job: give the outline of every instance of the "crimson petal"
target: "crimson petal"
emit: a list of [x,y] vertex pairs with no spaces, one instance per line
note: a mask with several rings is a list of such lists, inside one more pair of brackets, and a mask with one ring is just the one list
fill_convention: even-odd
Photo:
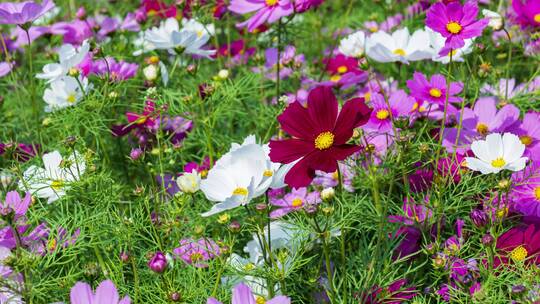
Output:
[[330,87],[320,86],[311,90],[308,96],[308,110],[311,121],[313,121],[318,135],[322,132],[333,130],[335,125],[338,111],[338,102]]
[[346,143],[353,134],[353,129],[363,125],[369,120],[372,110],[365,103],[364,98],[355,98],[346,102],[343,106],[338,117],[335,128],[333,132],[335,136],[334,141],[334,145],[340,145]]
[[314,125],[309,116],[308,110],[303,107],[299,102],[294,102],[287,107],[282,114],[278,116],[277,120],[280,123],[283,130],[292,136],[299,138],[308,140],[312,142],[319,133],[316,133]]
[[314,143],[298,139],[290,139],[286,140],[277,141],[273,140],[269,142],[270,151],[269,155],[272,162],[284,163],[285,164],[290,163],[308,154],[314,150]]

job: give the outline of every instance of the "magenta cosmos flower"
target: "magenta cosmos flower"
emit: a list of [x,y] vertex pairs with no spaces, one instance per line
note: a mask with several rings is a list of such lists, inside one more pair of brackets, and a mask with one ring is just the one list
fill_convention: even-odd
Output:
[[112,304],[130,304],[131,302],[128,296],[127,296],[122,299],[120,299],[118,292],[113,282],[109,280],[107,280],[100,283],[95,292],[93,292],[90,285],[86,283],[82,282],[77,282],[72,288],[70,294],[70,298],[71,304],[105,304],[103,303]]
[[487,18],[476,20],[478,13],[478,7],[476,2],[472,1],[467,1],[463,6],[458,0],[447,4],[439,2],[431,6],[427,13],[426,21],[426,25],[433,30],[439,33],[447,39],[445,45],[439,54],[446,57],[451,51],[461,48],[465,45],[464,39],[470,39],[481,35],[483,30],[489,24],[489,19]]
[[525,262],[529,263],[540,264],[540,230],[538,230],[534,224],[524,227],[514,227],[500,236],[497,240],[496,247],[500,255],[495,261],[495,265],[496,267],[502,264],[508,264],[511,262]]
[[525,156],[534,161],[540,161],[540,113],[536,112],[529,112],[524,115],[523,121],[519,124],[513,126],[510,131],[512,133],[518,135],[521,141],[526,147],[525,152]]
[[11,191],[6,194],[5,201],[3,202],[0,201],[0,206],[1,208],[0,213],[3,215],[7,215],[12,213],[15,221],[25,215],[31,202],[31,193],[26,193],[25,197],[22,199],[17,191]]
[[316,170],[327,172],[333,172],[337,170],[338,160],[343,160],[361,149],[358,145],[347,144],[348,140],[352,137],[354,129],[361,126],[367,122],[372,110],[367,106],[362,98],[355,98],[348,101],[344,104],[340,112],[338,112],[338,102],[331,88],[322,86],[314,89],[308,95],[307,107],[302,106],[299,102],[291,103],[277,119],[281,125],[282,129],[294,138],[270,142],[270,157],[272,161],[286,164],[298,161],[290,170],[285,177],[285,181],[289,186],[297,188],[308,186],[313,179]]
[[[412,79],[407,81],[407,85],[411,92],[411,95],[420,101],[428,101],[428,102],[440,105],[444,105],[446,101],[447,89],[447,82],[444,76],[440,74],[433,75],[429,81],[427,79],[425,75],[419,72],[415,72]],[[448,93],[448,102],[453,103],[463,100],[459,97],[455,96],[463,91],[463,83],[459,82],[451,82]]]
[[409,96],[402,90],[399,90],[389,95],[388,104],[382,94],[375,93],[371,95],[371,106],[373,110],[368,122],[364,127],[364,129],[382,132],[392,131],[392,118],[396,120],[401,117],[407,117],[416,109],[417,105],[414,98]]
[[540,1],[536,0],[512,0],[512,6],[517,16],[517,22],[521,24],[524,27],[540,27]]
[[320,194],[317,192],[308,192],[306,187],[296,189],[292,189],[291,193],[286,194],[283,198],[279,199],[272,200],[271,203],[274,206],[279,207],[278,209],[274,210],[270,213],[270,218],[275,219],[283,216],[293,211],[302,210],[304,206],[309,205],[318,205],[321,201]]
[[540,219],[540,164],[534,163],[531,167],[523,171],[514,173],[512,177],[514,187],[513,188],[510,194],[513,202],[512,209],[526,216],[538,218]]
[[202,238],[198,240],[186,239],[180,240],[180,247],[174,249],[173,253],[180,258],[186,263],[194,266],[200,268],[204,268],[209,266],[204,262],[209,260],[221,254],[220,248],[212,239]]
[[[252,291],[248,286],[243,283],[240,283],[234,288],[232,296],[232,300],[231,304],[255,304],[259,303],[274,304],[290,304],[291,302],[290,298],[283,296],[277,296],[270,300],[266,300],[259,296],[255,296]],[[207,299],[207,304],[223,304],[223,303],[212,297]]]
[[243,23],[238,24],[239,27],[247,27],[248,31],[252,32],[265,22],[272,23],[283,17],[287,16],[293,13],[294,9],[290,0],[232,0],[228,8],[231,11],[240,14],[246,14],[256,12],[253,16]]
[[45,0],[40,4],[36,3],[33,1],[27,1],[19,3],[8,2],[4,3],[0,3],[0,24],[12,24],[21,25],[32,22],[50,10],[55,6],[54,2],[50,0]]
[[92,72],[102,77],[109,77],[110,81],[117,82],[123,81],[132,78],[136,75],[138,68],[138,64],[121,61],[117,61],[113,58],[109,57],[105,59],[100,59],[93,62],[92,68]]

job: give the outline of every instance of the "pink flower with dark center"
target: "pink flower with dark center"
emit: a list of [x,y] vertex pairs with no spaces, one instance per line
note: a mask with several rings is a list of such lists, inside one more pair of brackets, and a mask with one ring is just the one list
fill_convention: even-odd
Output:
[[478,10],[478,6],[476,2],[472,1],[467,1],[463,6],[458,0],[447,4],[439,2],[432,5],[428,11],[426,17],[426,25],[433,30],[439,33],[447,39],[445,45],[439,54],[444,57],[451,52],[464,46],[465,44],[464,39],[468,39],[480,36],[482,32],[489,22],[488,18],[477,20]]
[[355,98],[346,102],[338,112],[338,102],[331,88],[321,86],[314,89],[309,93],[307,107],[302,106],[298,101],[290,104],[278,118],[283,130],[294,137],[286,140],[272,140],[269,145],[271,150],[269,155],[272,161],[286,164],[298,161],[290,170],[285,177],[285,181],[289,186],[297,188],[308,186],[313,179],[316,170],[327,172],[333,172],[337,170],[337,162],[345,159],[362,148],[357,145],[347,144],[348,140],[352,137],[354,129],[366,123],[372,111],[361,98]]
[[272,23],[283,17],[290,15],[294,12],[293,5],[290,0],[232,0],[228,8],[231,11],[238,14],[246,14],[255,12],[255,14],[245,22],[238,24],[239,27],[247,27],[248,31],[253,32],[258,27],[265,23],[265,22]]

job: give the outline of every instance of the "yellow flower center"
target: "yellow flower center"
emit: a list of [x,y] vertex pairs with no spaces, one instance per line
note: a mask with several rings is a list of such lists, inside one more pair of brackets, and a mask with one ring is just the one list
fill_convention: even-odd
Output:
[[385,109],[377,111],[376,116],[379,120],[384,120],[388,118],[390,113],[389,112],[388,110],[383,110]]
[[453,57],[457,54],[458,50],[454,49],[452,50],[451,51],[448,56],[452,56]]
[[315,147],[320,150],[324,150],[330,148],[333,144],[334,140],[334,136],[335,135],[330,132],[326,131],[321,133],[316,137],[315,142]]
[[520,141],[526,146],[530,146],[528,145],[532,144],[533,139],[530,136],[526,135],[525,135],[520,137]]
[[150,58],[149,56],[148,62],[151,64],[156,64],[160,62],[158,61],[160,61],[158,56],[151,56]]
[[249,192],[248,191],[247,189],[242,187],[239,187],[235,189],[232,194],[234,195],[238,195],[247,196]]
[[75,93],[72,93],[68,95],[66,99],[69,103],[74,103],[76,102],[76,98]]
[[411,112],[412,111],[416,111],[419,107],[419,103],[417,102],[416,101],[413,105]]
[[535,198],[539,201],[540,201],[540,186],[539,186],[535,188],[534,191]]
[[255,265],[251,263],[247,263],[244,267],[244,270],[249,271],[254,269],[255,267]]
[[51,188],[56,191],[61,190],[64,184],[65,183],[61,180],[53,180],[51,183]]
[[510,252],[510,256],[514,262],[520,262],[522,261],[527,257],[528,253],[528,251],[521,245],[517,247]]
[[368,28],[372,33],[374,33],[378,31],[378,27],[376,26],[372,26]]
[[442,93],[440,89],[436,88],[431,88],[429,92],[430,96],[437,98],[441,97],[442,95]]
[[407,55],[406,54],[405,50],[404,50],[400,48],[396,49],[392,52],[396,55],[403,56]]
[[194,253],[190,255],[190,258],[192,262],[195,262],[203,259],[203,255],[200,253]]
[[331,76],[330,80],[333,82],[339,82],[339,81],[341,78],[341,76],[336,74],[336,75]]
[[479,122],[476,127],[477,132],[482,135],[488,134],[489,128],[486,124]]
[[141,124],[143,124],[147,121],[147,117],[145,116],[141,116],[134,122],[139,125]]
[[366,101],[370,101],[371,99],[371,92],[366,92],[364,95],[365,102]]
[[349,69],[345,66],[340,66],[339,68],[338,66],[337,72],[341,74],[343,74],[347,72],[348,70]]
[[337,170],[332,174],[332,179],[337,181],[339,178],[339,174]]
[[54,251],[56,248],[57,244],[57,240],[53,238],[54,239],[52,239],[48,242],[47,247],[49,251]]
[[540,12],[538,15],[537,13],[534,17],[534,21],[538,23],[540,23]]
[[263,174],[265,177],[272,177],[273,175],[273,171],[271,170],[265,170]]
[[498,158],[494,160],[491,163],[492,166],[496,168],[502,168],[506,163],[506,161],[502,158]]
[[266,302],[266,300],[262,297],[261,296],[257,296],[256,299],[256,304],[265,304]]
[[462,27],[458,22],[452,21],[447,24],[446,27],[449,32],[453,34],[457,34],[461,32],[462,28]]
[[272,7],[270,6],[275,6],[278,2],[278,0],[266,0],[265,2],[267,6]]
[[420,106],[419,108],[419,112],[422,112],[420,113],[427,111],[427,108],[423,106]]
[[296,199],[293,199],[292,203],[292,207],[299,207],[303,205],[303,203],[302,199],[298,198],[294,198]]

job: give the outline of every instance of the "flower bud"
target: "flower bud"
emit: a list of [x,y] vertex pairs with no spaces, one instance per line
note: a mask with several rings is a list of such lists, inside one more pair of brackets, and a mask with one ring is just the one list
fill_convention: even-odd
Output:
[[494,240],[493,236],[492,235],[488,233],[489,234],[485,234],[482,238],[481,241],[483,245],[488,246],[492,244]]
[[151,81],[153,81],[157,79],[158,75],[158,70],[156,66],[154,65],[149,65],[143,69],[143,74],[146,80]]
[[163,253],[158,251],[153,256],[148,263],[148,267],[153,271],[157,273],[163,273],[165,270],[167,266],[167,260],[164,254]]
[[485,226],[488,222],[488,217],[486,213],[482,210],[476,209],[469,214],[469,216],[472,222],[476,227],[480,228]]
[[130,154],[130,158],[134,161],[140,158],[143,154],[143,150],[139,148],[135,148],[131,150]]
[[321,195],[321,199],[325,201],[328,201],[334,198],[335,194],[335,192],[334,188],[330,187],[323,189],[320,194]]
[[219,71],[217,75],[220,80],[224,80],[228,78],[229,76],[229,71],[227,69],[223,69]]
[[222,214],[218,217],[217,222],[221,224],[225,224],[229,222],[230,218],[230,215],[227,213],[223,213],[225,214]]
[[120,260],[125,263],[126,262],[129,260],[129,254],[127,253],[128,252],[122,251],[119,256]]
[[266,211],[267,207],[267,205],[263,203],[260,203],[256,205],[255,208],[258,212],[262,212]]
[[239,232],[241,228],[241,226],[239,222],[235,220],[231,222],[228,227],[231,232]]
[[181,297],[180,293],[176,292],[172,292],[174,293],[171,293],[169,297],[171,301],[176,302],[180,301]]
[[86,16],[86,11],[84,7],[82,6],[80,7],[79,7],[76,13],[76,17],[81,20],[85,18]]

